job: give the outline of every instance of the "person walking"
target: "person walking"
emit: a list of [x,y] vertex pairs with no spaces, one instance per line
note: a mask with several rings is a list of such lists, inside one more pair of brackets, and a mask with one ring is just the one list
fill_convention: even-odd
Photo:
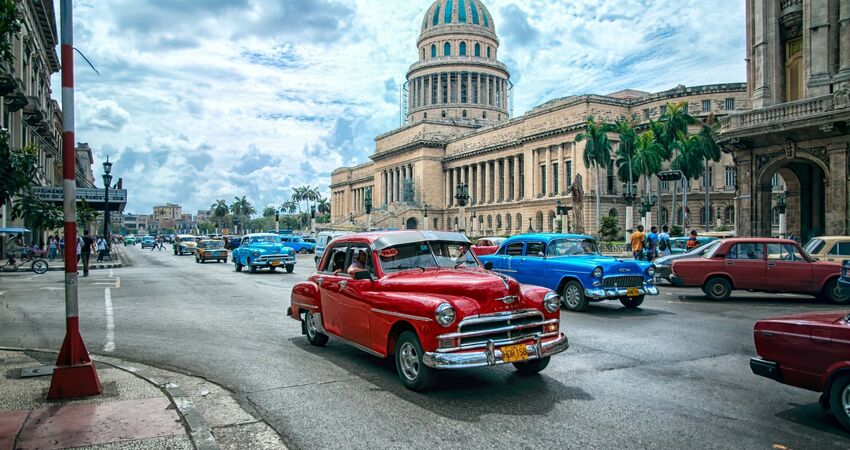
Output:
[[86,230],[83,237],[78,240],[78,250],[81,252],[79,253],[83,266],[83,276],[88,278],[89,274],[89,265],[92,248],[96,246],[94,240],[90,235],[90,231]]
[[56,235],[56,237],[58,244],[59,251],[59,255],[62,260],[64,260],[64,250],[65,244],[64,237],[60,237],[59,235]]
[[637,229],[630,237],[631,248],[633,253],[634,259],[639,260],[643,260],[643,245],[645,238],[644,229],[643,225],[638,225]]
[[102,236],[97,236],[96,247],[98,253],[98,257],[97,262],[103,262],[106,251],[106,239]]
[[53,262],[56,256],[57,251],[58,247],[58,243],[56,239],[52,236],[50,236],[48,240],[48,251],[49,251],[48,255],[49,261]]
[[652,226],[649,233],[646,236],[644,246],[644,250],[646,261],[652,262],[656,256],[658,240],[657,227]]
[[687,241],[687,250],[690,251],[698,247],[699,243],[697,237],[698,235],[696,230],[692,230],[689,237]]
[[670,239],[669,228],[666,224],[662,228],[662,232],[658,236],[658,240],[657,253],[659,257],[666,256],[670,255],[672,253],[670,247]]

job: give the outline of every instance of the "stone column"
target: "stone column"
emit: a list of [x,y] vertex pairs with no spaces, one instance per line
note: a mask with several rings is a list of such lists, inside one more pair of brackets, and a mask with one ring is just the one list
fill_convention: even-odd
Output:
[[559,144],[558,147],[558,158],[559,182],[559,186],[556,186],[556,195],[560,196],[561,195],[566,192],[567,181],[566,178],[566,172],[565,149],[565,144]]
[[850,81],[850,0],[840,0],[838,29],[839,43],[838,55],[839,59],[839,71],[834,78],[834,82],[843,81]]
[[521,177],[522,163],[522,159],[519,154],[513,157],[514,161],[514,194],[513,198],[516,200],[521,200]]
[[509,193],[510,185],[510,177],[509,160],[507,157],[503,159],[503,201],[507,203],[510,199],[510,191]]
[[[832,63],[830,52],[831,48],[830,43],[829,0],[810,0],[803,3],[804,11],[803,18],[804,50],[807,61],[805,65],[807,72],[806,97],[814,97],[829,94],[831,81],[830,70]],[[809,11],[804,10],[809,7]]]
[[847,235],[850,230],[850,218],[848,208],[848,185],[846,181],[848,177],[848,153],[850,142],[838,142],[827,145],[829,161],[828,185],[825,186],[826,218],[826,235]]
[[449,172],[444,170],[443,173],[444,195],[444,203],[446,207],[450,206],[451,202],[450,203],[451,188]]
[[480,163],[476,163],[477,181],[476,204],[484,204],[486,201],[485,189],[486,189],[484,164],[479,162]]
[[488,194],[490,184],[488,178],[488,164],[485,160],[484,162],[480,163],[480,175],[482,182],[482,190],[480,194],[481,203],[484,204],[489,202]]

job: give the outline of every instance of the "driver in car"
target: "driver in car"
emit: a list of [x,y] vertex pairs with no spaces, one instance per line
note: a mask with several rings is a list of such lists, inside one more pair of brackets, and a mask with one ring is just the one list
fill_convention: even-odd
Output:
[[348,275],[354,277],[357,272],[361,272],[366,270],[367,255],[365,251],[360,251],[357,256],[356,260],[352,262],[347,271]]

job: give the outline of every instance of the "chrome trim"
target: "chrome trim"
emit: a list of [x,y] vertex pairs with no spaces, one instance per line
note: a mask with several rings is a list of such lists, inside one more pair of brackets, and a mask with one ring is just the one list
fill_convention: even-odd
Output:
[[[594,300],[615,299],[627,296],[627,289],[623,288],[594,288],[590,289],[585,289],[585,296]],[[654,296],[659,294],[658,290],[654,285],[645,284],[643,287],[639,288],[639,295],[647,295]]]
[[344,343],[357,349],[365,352],[374,356],[382,358],[386,358],[387,355],[385,355],[370,349],[364,346],[348,340],[337,335],[332,333],[326,333],[322,331],[323,333],[332,335],[336,339],[338,339]]
[[494,272],[514,273],[518,273],[518,271],[517,270],[501,269],[493,269]]
[[319,309],[319,307],[318,306],[310,305],[305,304],[296,302],[291,302],[291,305],[315,310]]
[[469,332],[458,332],[445,334],[437,336],[437,339],[445,340],[450,339],[459,339],[483,336],[490,334],[495,334],[517,330],[532,328],[559,323],[559,319],[552,319],[541,322],[536,322],[528,324],[512,325],[496,328],[492,328],[485,330]]
[[416,316],[399,313],[384,310],[375,308],[371,308],[371,312],[378,313],[398,317],[403,318],[420,321],[429,322],[434,321],[431,319],[426,317]]
[[[526,341],[535,337],[537,335],[529,335],[517,338],[500,340],[491,340],[474,344],[469,344],[462,346],[442,349],[438,348],[435,352],[440,353],[448,353],[460,351],[471,350],[482,348],[485,348],[489,342],[493,342],[495,346],[500,346],[516,344]],[[559,331],[539,334],[541,338],[555,337],[559,335]]]
[[459,323],[459,327],[466,325],[483,323],[498,322],[508,319],[517,319],[538,316],[543,317],[543,313],[541,311],[534,309],[526,309],[524,310],[518,310],[475,316],[471,316],[464,319]]
[[[426,366],[437,369],[462,369],[491,366],[505,364],[501,350],[496,348],[494,341],[488,341],[486,350],[476,352],[448,353],[427,352],[423,356],[423,362]],[[567,335],[561,334],[553,341],[543,342],[540,336],[536,336],[536,342],[525,346],[529,357],[527,361],[552,356],[565,351],[570,347]]]

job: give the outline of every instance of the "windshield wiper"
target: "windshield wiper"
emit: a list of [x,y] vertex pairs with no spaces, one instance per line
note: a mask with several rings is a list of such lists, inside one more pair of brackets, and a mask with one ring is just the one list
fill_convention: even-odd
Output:
[[404,265],[400,265],[392,268],[390,270],[402,270],[419,269],[423,271],[421,272],[425,272],[427,269],[423,267],[419,266]]

